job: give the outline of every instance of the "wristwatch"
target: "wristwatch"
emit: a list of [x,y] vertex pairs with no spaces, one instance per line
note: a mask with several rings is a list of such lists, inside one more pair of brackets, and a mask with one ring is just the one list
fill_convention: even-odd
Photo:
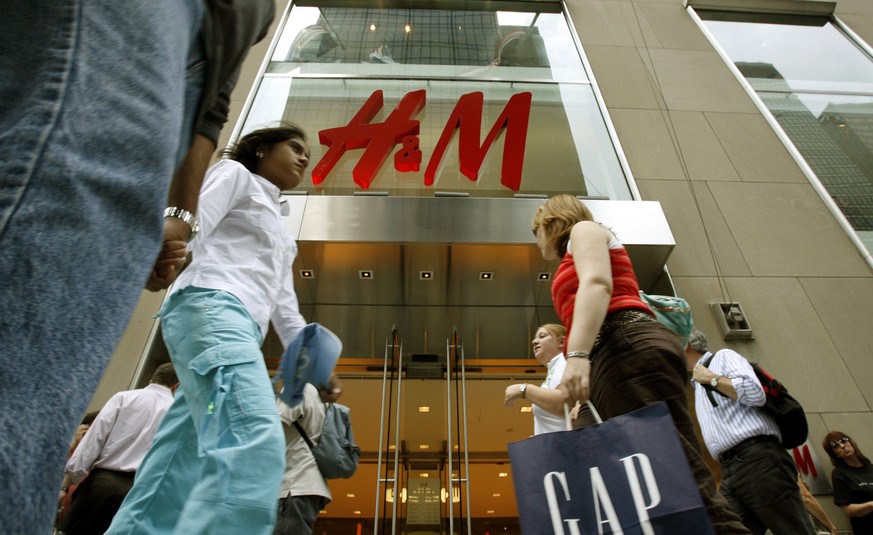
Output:
[[198,234],[200,227],[195,215],[189,211],[185,209],[177,207],[167,207],[164,212],[164,218],[173,217],[180,219],[188,225],[190,229],[190,234],[187,241],[190,242]]
[[710,385],[714,388],[716,388],[718,385],[718,381],[721,376],[716,376],[710,381]]
[[526,394],[525,394],[527,386],[529,385],[525,384],[521,384],[519,388],[519,390],[521,398],[526,399]]

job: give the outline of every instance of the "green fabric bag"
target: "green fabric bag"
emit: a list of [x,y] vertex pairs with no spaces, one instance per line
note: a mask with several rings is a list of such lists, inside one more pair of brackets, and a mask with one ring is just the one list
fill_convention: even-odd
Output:
[[665,325],[677,335],[683,348],[687,345],[690,335],[693,330],[693,322],[691,312],[691,307],[685,299],[679,297],[658,295],[648,295],[640,290],[640,297],[655,314],[658,320]]

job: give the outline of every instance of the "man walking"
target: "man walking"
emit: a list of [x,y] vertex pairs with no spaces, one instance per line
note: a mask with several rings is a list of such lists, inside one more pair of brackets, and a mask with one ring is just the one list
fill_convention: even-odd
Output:
[[71,483],[78,483],[88,476],[76,489],[69,510],[62,523],[61,530],[67,535],[102,533],[108,528],[114,516],[132,485],[135,473],[151,445],[154,433],[173,401],[173,394],[179,383],[171,362],[159,365],[153,374],[149,385],[144,388],[116,393],[104,406],[66,465],[66,473],[63,486],[64,491]]
[[788,453],[780,444],[781,434],[775,421],[761,409],[766,400],[765,393],[749,362],[739,354],[729,349],[718,350],[711,359],[707,340],[702,331],[694,330],[685,349],[694,388],[696,412],[706,446],[712,456],[722,464],[722,481],[720,490],[744,524],[755,535],[763,535],[768,528],[776,535],[815,534],[800,495],[797,484],[797,469]]

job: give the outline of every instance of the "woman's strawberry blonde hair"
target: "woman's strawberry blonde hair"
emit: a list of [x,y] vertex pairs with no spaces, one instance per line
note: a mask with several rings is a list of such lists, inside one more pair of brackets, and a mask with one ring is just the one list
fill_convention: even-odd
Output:
[[568,194],[560,194],[550,198],[538,208],[531,225],[532,232],[536,235],[539,228],[543,228],[544,234],[547,240],[555,242],[557,252],[561,258],[566,254],[566,248],[570,232],[575,224],[581,221],[594,221],[593,216],[586,206],[576,197]]

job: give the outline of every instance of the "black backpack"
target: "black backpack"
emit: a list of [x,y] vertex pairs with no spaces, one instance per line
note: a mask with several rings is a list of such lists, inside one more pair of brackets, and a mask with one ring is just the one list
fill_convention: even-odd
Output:
[[354,474],[358,466],[361,449],[354,442],[348,407],[337,403],[327,403],[323,428],[317,446],[312,442],[298,421],[292,423],[309,447],[323,476],[328,479],[349,478]]
[[[782,446],[787,449],[799,446],[806,441],[808,434],[808,425],[803,408],[797,400],[789,394],[785,386],[771,375],[765,371],[756,363],[749,362],[762,386],[766,396],[766,401],[762,409],[775,419],[782,436]],[[713,395],[713,391],[725,397],[728,397],[709,385],[701,385],[706,389],[708,398],[713,407],[718,405]],[[708,368],[715,354],[711,354],[701,365]]]

